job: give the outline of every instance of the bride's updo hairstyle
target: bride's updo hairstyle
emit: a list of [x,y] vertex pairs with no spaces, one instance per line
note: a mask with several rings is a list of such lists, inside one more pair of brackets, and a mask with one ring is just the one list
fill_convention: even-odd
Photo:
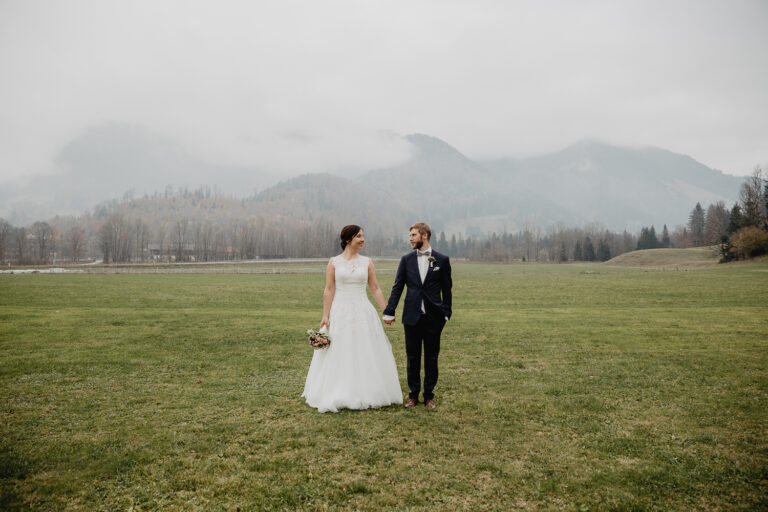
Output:
[[346,246],[362,229],[360,226],[354,225],[348,225],[341,229],[340,236],[340,245],[342,250],[344,250]]

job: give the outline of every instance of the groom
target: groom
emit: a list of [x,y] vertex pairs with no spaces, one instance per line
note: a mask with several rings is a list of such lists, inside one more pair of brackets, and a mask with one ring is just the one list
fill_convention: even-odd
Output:
[[407,360],[407,379],[410,392],[405,408],[412,408],[417,404],[421,385],[421,358],[422,344],[424,349],[424,398],[426,407],[434,410],[436,406],[433,391],[438,379],[438,358],[440,347],[440,335],[445,324],[451,316],[452,284],[449,257],[430,249],[431,228],[426,224],[419,222],[410,227],[409,241],[414,251],[404,255],[401,259],[388,303],[382,318],[387,325],[391,325],[395,319],[395,312],[404,286],[408,286],[404,303],[402,321],[404,325]]

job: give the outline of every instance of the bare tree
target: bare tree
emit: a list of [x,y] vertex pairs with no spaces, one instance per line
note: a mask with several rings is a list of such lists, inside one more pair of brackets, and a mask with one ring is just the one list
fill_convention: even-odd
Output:
[[757,166],[750,177],[743,183],[740,192],[740,201],[742,208],[743,226],[753,226],[761,228],[765,225],[767,216],[765,199],[764,195],[763,172],[760,166]]
[[176,261],[183,261],[185,258],[185,250],[187,242],[189,220],[186,216],[176,221],[172,230],[171,238],[175,251],[176,257]]
[[167,261],[170,259],[169,254],[170,251],[167,248],[167,229],[161,228],[155,230],[156,236],[156,240],[158,255],[161,260]]
[[239,224],[239,231],[238,236],[240,257],[243,259],[254,259],[256,256],[256,232],[254,224],[252,220]]
[[215,250],[214,228],[210,221],[205,221],[205,222],[201,230],[201,256],[204,261],[209,261],[215,258]]
[[670,246],[673,248],[686,248],[693,247],[693,241],[690,233],[688,230],[687,226],[679,225],[674,228],[674,229],[670,235]]
[[728,212],[723,201],[718,201],[707,208],[703,237],[703,241],[705,245],[715,245],[720,243],[722,238],[726,233],[728,222]]
[[85,247],[86,238],[85,233],[80,227],[75,226],[70,229],[67,235],[67,241],[68,247],[71,253],[72,259],[74,262],[78,262],[83,255]]
[[214,249],[214,259],[219,260],[228,260],[231,254],[229,250],[230,248],[227,243],[227,234],[226,230],[222,229],[218,229],[214,231],[214,239],[213,243]]
[[106,264],[110,263],[110,258],[113,258],[114,250],[113,242],[114,242],[109,222],[105,222],[99,230],[99,238],[100,246],[103,256],[102,262]]
[[527,220],[524,225],[525,227],[524,231],[525,247],[525,260],[530,262],[531,258],[531,252],[533,247],[534,241],[534,236],[530,229],[530,224]]
[[135,260],[144,262],[145,255],[148,251],[148,246],[150,237],[149,232],[149,227],[141,218],[137,218],[134,222],[133,229],[133,233],[135,240]]
[[10,252],[8,250],[11,240],[13,230],[13,226],[9,223],[3,219],[0,219],[0,262],[4,260],[6,252]]
[[17,261],[19,263],[26,263],[29,257],[28,244],[28,233],[26,227],[20,227],[15,229],[13,233],[14,237]]
[[44,262],[49,262],[49,251],[53,249],[53,230],[50,224],[46,222],[39,222],[34,223],[31,228],[31,233],[34,237],[36,242],[37,258],[38,259]]
[[228,241],[231,257],[230,259],[234,259],[236,260],[241,258],[239,251],[239,223],[236,219],[232,224],[227,230],[227,233],[226,237]]
[[121,213],[112,213],[107,217],[99,230],[99,236],[100,246],[104,256],[103,263],[128,261],[130,257],[130,230],[128,225]]
[[[207,220],[203,221],[194,221],[192,231],[195,258],[202,261],[210,261],[213,257],[214,230],[210,221]],[[199,195],[206,193],[202,188],[195,192]]]

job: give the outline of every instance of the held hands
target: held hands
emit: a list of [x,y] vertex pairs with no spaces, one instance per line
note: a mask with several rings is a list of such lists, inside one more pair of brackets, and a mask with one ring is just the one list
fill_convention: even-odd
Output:
[[384,323],[389,326],[393,324],[395,321],[394,315],[393,318],[390,320],[383,320]]

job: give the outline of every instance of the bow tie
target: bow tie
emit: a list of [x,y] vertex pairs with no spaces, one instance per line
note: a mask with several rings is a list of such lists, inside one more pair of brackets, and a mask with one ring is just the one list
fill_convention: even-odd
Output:
[[420,256],[430,256],[431,254],[431,249],[427,249],[429,250],[421,251],[417,250],[417,255]]

